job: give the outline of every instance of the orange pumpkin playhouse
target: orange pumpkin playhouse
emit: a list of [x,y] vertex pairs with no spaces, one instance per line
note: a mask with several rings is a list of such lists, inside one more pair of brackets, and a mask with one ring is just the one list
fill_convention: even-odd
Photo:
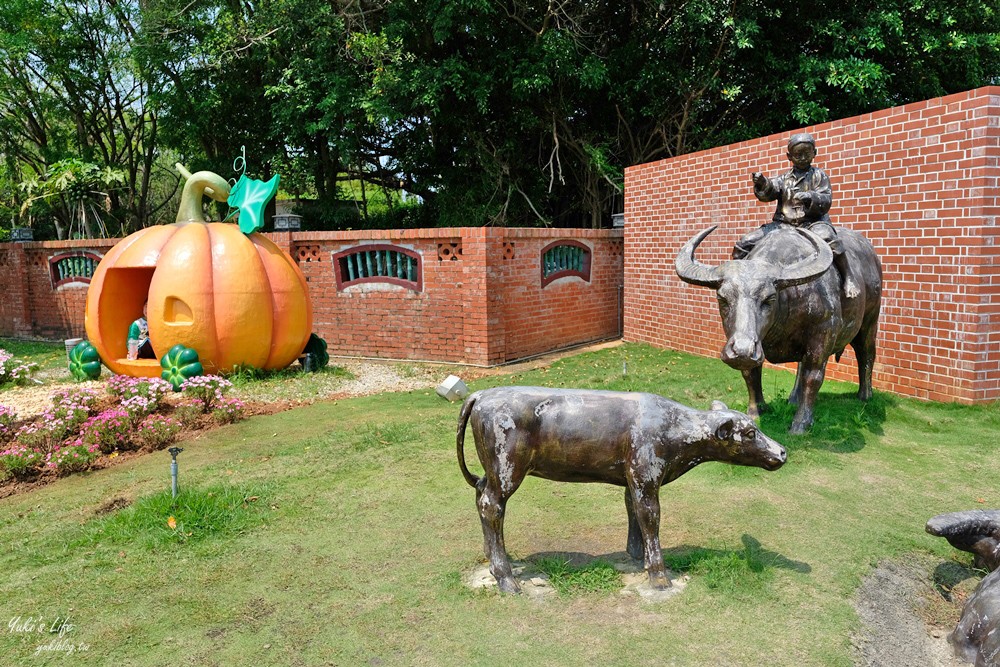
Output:
[[159,377],[161,369],[157,359],[126,359],[128,329],[147,302],[149,337],[158,359],[177,343],[196,350],[207,373],[225,372],[241,364],[264,369],[280,369],[295,361],[305,347],[312,329],[312,309],[304,276],[290,256],[265,237],[255,233],[245,234],[233,223],[205,222],[200,209],[203,194],[222,202],[229,197],[229,184],[213,172],[198,172],[188,176],[176,224],[145,228],[125,238],[106,254],[95,271],[87,295],[85,327],[87,335],[107,367],[115,373],[144,377]]

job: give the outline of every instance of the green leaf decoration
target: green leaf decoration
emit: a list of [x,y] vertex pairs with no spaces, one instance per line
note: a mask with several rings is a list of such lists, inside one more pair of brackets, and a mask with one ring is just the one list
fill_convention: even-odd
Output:
[[186,380],[204,373],[203,367],[195,350],[179,344],[174,346],[162,357],[160,364],[163,369],[160,376],[173,386],[174,391],[180,391],[180,386]]
[[101,373],[101,362],[100,357],[95,347],[89,341],[82,341],[75,346],[71,351],[69,355],[69,370],[72,376],[78,381],[93,380],[98,378]]
[[328,365],[329,359],[329,354],[327,350],[327,344],[325,340],[314,333],[312,333],[303,351],[307,358],[303,364],[304,368],[313,372],[318,371]]
[[248,235],[264,227],[264,210],[267,204],[277,191],[280,181],[280,175],[276,175],[266,182],[254,179],[248,179],[244,174],[240,178],[230,191],[228,199],[228,204],[239,211],[238,225],[241,231]]

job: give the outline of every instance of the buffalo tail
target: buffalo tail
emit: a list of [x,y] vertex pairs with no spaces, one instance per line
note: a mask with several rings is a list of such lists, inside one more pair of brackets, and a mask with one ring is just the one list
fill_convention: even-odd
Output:
[[464,442],[467,423],[473,407],[478,399],[478,392],[475,392],[466,399],[463,404],[458,419],[458,426],[456,442],[457,452],[457,456],[461,471],[468,484],[477,489],[482,478],[477,477],[471,473],[467,467],[464,456]]

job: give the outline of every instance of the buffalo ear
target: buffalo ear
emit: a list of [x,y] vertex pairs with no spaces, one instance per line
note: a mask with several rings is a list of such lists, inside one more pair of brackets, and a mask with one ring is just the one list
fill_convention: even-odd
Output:
[[722,441],[729,441],[736,430],[736,424],[734,419],[730,418],[720,423],[716,430],[715,434],[718,439]]
[[711,404],[711,410],[715,411],[724,410],[728,410],[728,406],[721,401],[713,400]]

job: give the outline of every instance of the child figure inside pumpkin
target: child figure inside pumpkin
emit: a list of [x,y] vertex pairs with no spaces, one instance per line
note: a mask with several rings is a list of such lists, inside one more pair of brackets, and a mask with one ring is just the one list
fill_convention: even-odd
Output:
[[142,309],[142,316],[132,322],[129,328],[127,346],[128,351],[127,356],[128,360],[143,359],[156,359],[149,337],[149,329],[147,319],[147,303],[144,302]]

